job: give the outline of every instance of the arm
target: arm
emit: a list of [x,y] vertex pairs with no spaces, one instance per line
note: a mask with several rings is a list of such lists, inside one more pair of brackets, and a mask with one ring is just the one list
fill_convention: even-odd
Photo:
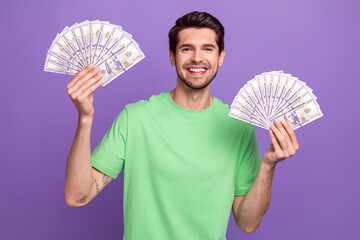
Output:
[[100,191],[114,179],[110,177],[94,168],[92,168],[93,181],[90,189],[87,194],[78,195],[83,197],[74,198],[78,200],[75,201],[71,200],[69,200],[65,198],[66,204],[72,207],[80,207],[85,205],[91,201],[95,196],[97,196]]
[[238,227],[245,232],[250,233],[254,232],[258,227],[264,215],[268,209],[270,204],[272,182],[276,164],[281,161],[295,154],[299,147],[295,134],[287,122],[281,122],[275,121],[275,126],[271,126],[269,133],[272,142],[269,150],[265,155],[261,164],[259,171],[251,188],[246,196],[235,196],[233,204],[233,214]]
[[100,172],[92,168],[91,163],[90,137],[91,133],[91,129],[94,111],[93,104],[93,91],[100,86],[102,74],[99,73],[100,69],[93,69],[93,65],[89,65],[81,71],[71,80],[67,86],[67,92],[79,112],[78,124],[74,140],[68,156],[66,170],[66,174],[64,194],[65,202],[70,206],[82,206],[89,202],[110,181],[108,176],[106,184],[100,184],[102,177]]

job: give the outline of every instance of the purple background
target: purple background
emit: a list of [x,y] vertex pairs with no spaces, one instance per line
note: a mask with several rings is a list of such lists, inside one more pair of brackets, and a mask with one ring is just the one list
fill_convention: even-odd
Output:
[[[77,121],[77,112],[66,92],[66,85],[72,76],[44,72],[43,68],[47,50],[55,36],[65,27],[84,20],[107,20],[122,27],[134,37],[147,57],[126,73],[105,87],[100,87],[95,93],[95,114],[92,133],[92,150],[96,145],[125,105],[174,88],[176,79],[175,71],[169,63],[167,34],[177,18],[192,10],[208,11],[221,20],[226,30],[225,46],[226,52],[225,60],[212,87],[212,94],[230,104],[240,88],[255,75],[272,70],[283,70],[306,82],[313,89],[325,116],[314,122],[296,131],[301,147],[295,156],[281,163],[277,167],[274,180],[271,205],[258,230],[249,236],[236,227],[231,213],[227,235],[227,239],[329,239],[357,239],[359,204],[359,189],[358,124],[352,120],[359,120],[359,101],[357,95],[360,86],[356,69],[359,65],[359,1],[304,0],[298,1],[164,1],[5,1],[0,8],[1,30],[0,46],[2,83],[0,89],[1,116],[0,133],[0,190],[0,239],[121,239],[123,232],[122,198],[123,174],[84,208],[69,208],[63,199],[66,160],[75,132]],[[266,152],[270,141],[267,131],[257,128],[257,133],[261,155]]]

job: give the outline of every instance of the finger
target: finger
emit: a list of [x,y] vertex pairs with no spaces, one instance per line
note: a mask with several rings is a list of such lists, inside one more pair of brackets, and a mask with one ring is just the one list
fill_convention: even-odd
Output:
[[290,137],[292,144],[292,145],[296,152],[299,148],[299,145],[294,131],[291,127],[287,121],[283,121],[282,124]]
[[96,82],[85,90],[85,91],[80,94],[78,98],[79,100],[80,101],[86,98],[98,88],[101,84],[102,83],[101,80],[99,80]]
[[101,69],[97,67],[97,68],[92,69],[91,71],[87,73],[76,82],[73,86],[68,89],[68,94],[71,95],[80,88],[82,84],[90,79],[100,72]]
[[289,134],[286,129],[285,130],[284,124],[288,122],[286,120],[282,120],[281,122],[277,119],[275,122],[276,126],[277,125],[279,130],[282,134],[287,142],[288,147],[290,152],[294,151],[293,147],[293,143],[292,142]]
[[294,147],[289,134],[286,130],[284,126],[287,122],[284,118],[281,122],[279,121],[277,121],[277,125],[279,126],[281,132],[284,137],[286,142],[287,142],[287,151],[283,151],[287,154],[286,158],[287,157],[294,155],[296,152],[296,151]]
[[274,151],[279,152],[277,151],[281,151],[281,149],[279,143],[274,134],[271,128],[269,131],[270,137],[272,144],[272,148],[273,146]]
[[[280,148],[280,150],[284,152],[285,153],[287,153],[288,149],[288,141],[286,140],[286,136],[283,135],[283,134],[276,125],[271,125],[271,129],[273,132],[279,144]],[[275,124],[277,124],[276,122],[279,120],[275,120]]]
[[98,73],[101,69],[97,67],[98,68],[93,68],[92,70],[88,72],[76,81],[73,86],[69,89],[70,94],[75,91],[86,81],[90,79],[97,74],[98,74]]
[[[80,97],[84,91],[95,83],[99,81],[100,81],[101,84],[100,78],[101,79],[103,75],[102,73],[98,73],[97,75],[87,81],[80,87],[78,89],[76,93],[74,93],[74,97],[76,97],[78,94],[79,96],[79,98],[82,98],[83,96],[82,96]],[[83,97],[85,97],[85,98],[91,93],[90,91],[90,93]]]
[[67,84],[67,89],[68,89],[74,85],[77,80],[86,74],[93,69],[94,65],[92,64],[91,64],[87,66],[76,74],[72,80]]
[[[287,135],[288,135],[285,129],[282,124],[282,122],[281,122],[277,119],[275,119],[274,123],[277,128],[285,138]],[[290,138],[289,139],[290,141]]]

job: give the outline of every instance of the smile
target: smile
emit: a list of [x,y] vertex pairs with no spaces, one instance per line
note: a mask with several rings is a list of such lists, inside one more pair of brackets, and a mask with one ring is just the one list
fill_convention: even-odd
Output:
[[190,67],[186,69],[190,74],[195,75],[202,75],[206,73],[207,72],[207,68],[203,67]]

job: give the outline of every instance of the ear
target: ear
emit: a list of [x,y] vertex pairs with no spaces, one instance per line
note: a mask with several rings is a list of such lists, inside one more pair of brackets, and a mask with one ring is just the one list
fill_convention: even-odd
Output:
[[225,50],[222,50],[222,51],[219,57],[219,66],[222,66],[224,60],[225,54]]
[[169,54],[170,62],[172,66],[175,66],[175,58],[174,53],[170,50],[169,49]]

